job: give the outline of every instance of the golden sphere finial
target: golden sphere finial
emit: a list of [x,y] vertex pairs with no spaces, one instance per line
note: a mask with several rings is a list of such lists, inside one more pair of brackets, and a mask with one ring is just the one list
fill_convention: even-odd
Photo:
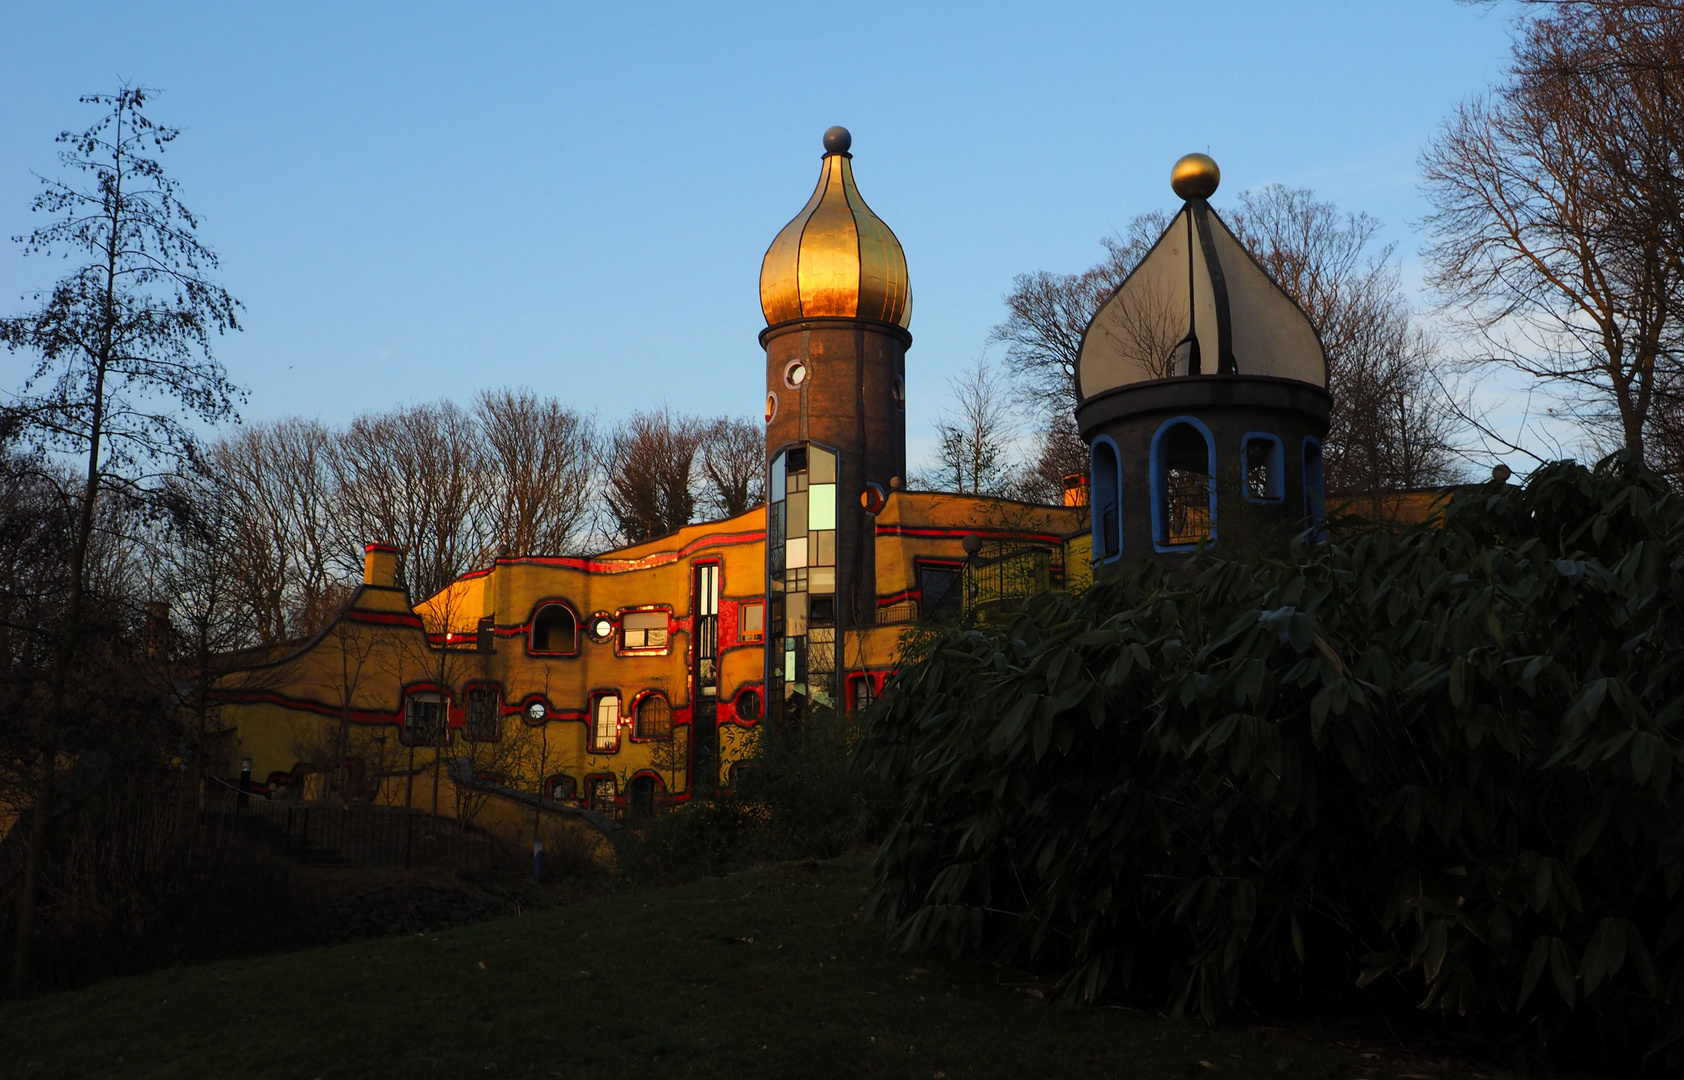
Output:
[[1186,200],[1207,198],[1217,190],[1220,180],[1220,170],[1216,162],[1208,155],[1201,153],[1190,153],[1180,158],[1173,167],[1171,177],[1172,188],[1177,195]]

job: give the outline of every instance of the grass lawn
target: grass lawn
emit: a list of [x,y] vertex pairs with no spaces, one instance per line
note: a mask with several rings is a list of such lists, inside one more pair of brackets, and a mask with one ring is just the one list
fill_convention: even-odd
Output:
[[982,965],[908,958],[887,947],[878,928],[854,921],[864,899],[866,859],[785,866],[426,935],[165,971],[0,1007],[0,1076],[17,1077],[415,1078],[436,1076],[593,1077],[971,1077],[1468,1077],[1468,1069],[1388,1059],[1389,1051],[1320,1042],[1311,1034],[1212,1029],[1125,1010],[1062,1007],[1034,999],[1016,977]]

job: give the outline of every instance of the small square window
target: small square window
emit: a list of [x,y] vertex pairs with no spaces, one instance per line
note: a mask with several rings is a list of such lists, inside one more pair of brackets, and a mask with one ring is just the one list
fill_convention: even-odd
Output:
[[621,617],[622,648],[626,650],[665,650],[668,646],[668,614],[663,611],[639,611],[626,613]]
[[758,641],[764,637],[765,605],[759,602],[742,604],[739,608],[739,621],[738,638],[744,641]]

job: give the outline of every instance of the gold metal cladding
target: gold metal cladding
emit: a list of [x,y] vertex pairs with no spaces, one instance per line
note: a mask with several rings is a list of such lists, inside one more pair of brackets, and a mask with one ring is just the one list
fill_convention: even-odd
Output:
[[1216,162],[1208,155],[1201,153],[1190,153],[1180,158],[1172,168],[1171,183],[1175,194],[1183,199],[1208,198],[1216,191],[1220,181],[1220,170]]
[[911,297],[904,251],[891,230],[866,205],[854,181],[848,153],[826,153],[816,189],[803,210],[776,236],[764,258],[760,284],[763,313],[769,325],[801,318],[830,317],[865,318],[907,326],[911,318]]

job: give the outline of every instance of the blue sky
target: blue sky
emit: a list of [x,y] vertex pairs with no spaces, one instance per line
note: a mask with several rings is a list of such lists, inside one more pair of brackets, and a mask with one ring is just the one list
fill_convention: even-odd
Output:
[[[687,412],[757,414],[763,390],[757,279],[764,248],[812,191],[826,126],[849,126],[861,192],[905,244],[916,301],[909,367],[909,430],[916,459],[952,374],[979,355],[1015,273],[1085,268],[1136,212],[1174,206],[1167,170],[1182,152],[1208,150],[1224,169],[1216,207],[1246,188],[1281,181],[1382,219],[1410,269],[1416,261],[1417,155],[1447,111],[1497,78],[1508,44],[1509,10],[1431,0],[1386,3],[866,4],[792,5],[62,4],[0,3],[0,235],[28,230],[35,172],[53,169],[55,133],[90,121],[76,95],[115,88],[120,78],[163,89],[153,115],[187,130],[165,158],[223,263],[222,280],[246,305],[246,330],[219,346],[231,374],[251,391],[249,420],[303,414],[338,423],[360,411],[443,397],[466,401],[485,386],[527,385],[610,419],[663,400]],[[0,248],[0,309],[11,311],[58,268]],[[16,385],[24,361],[0,354],[6,385]]]

